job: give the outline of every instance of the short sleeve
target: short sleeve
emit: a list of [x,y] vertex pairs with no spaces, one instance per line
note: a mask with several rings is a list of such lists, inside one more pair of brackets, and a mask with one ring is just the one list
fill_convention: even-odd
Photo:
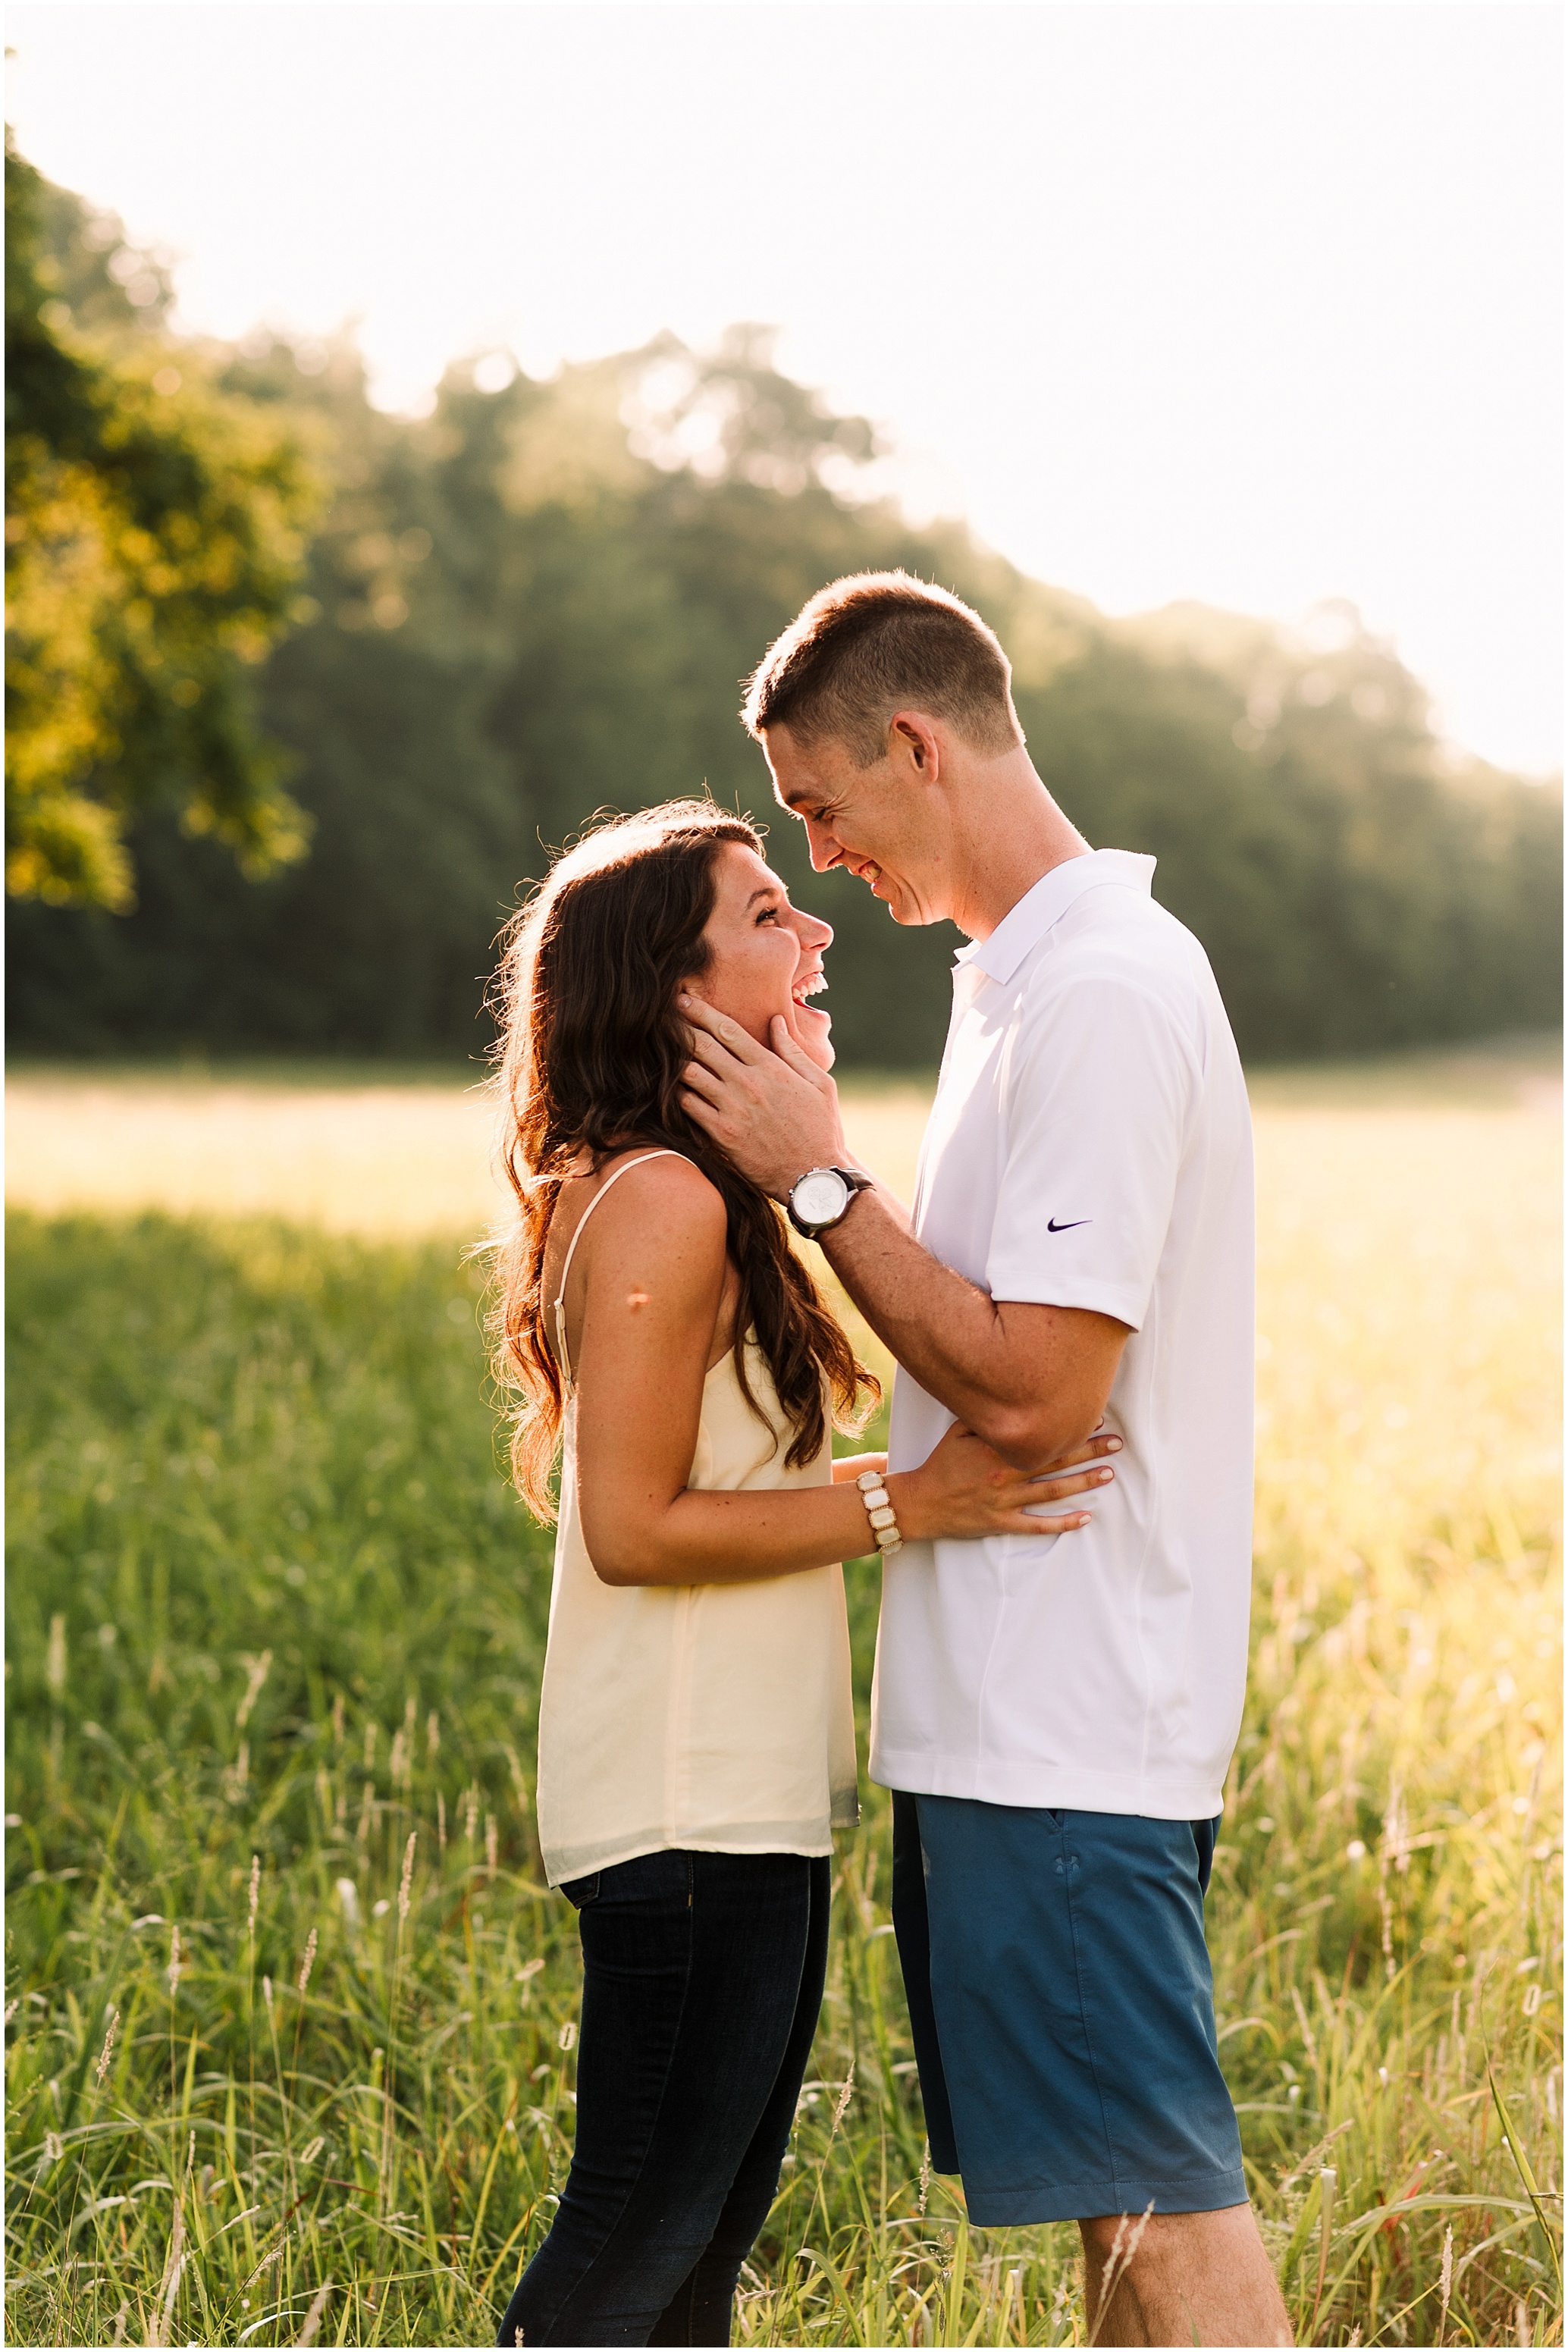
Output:
[[987,1286],[994,1299],[1096,1310],[1138,1330],[1143,1322],[1167,1234],[1198,1073],[1194,1045],[1175,1011],[1151,988],[1115,976],[1052,974],[1050,986],[1022,1009],[1006,1087],[1005,1157],[987,1265]]

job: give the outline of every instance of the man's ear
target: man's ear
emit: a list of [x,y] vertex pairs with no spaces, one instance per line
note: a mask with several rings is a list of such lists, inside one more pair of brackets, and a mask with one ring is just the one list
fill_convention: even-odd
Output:
[[889,723],[889,754],[894,761],[906,762],[927,783],[935,782],[940,777],[942,760],[941,743],[925,714],[914,711],[901,711],[895,713]]

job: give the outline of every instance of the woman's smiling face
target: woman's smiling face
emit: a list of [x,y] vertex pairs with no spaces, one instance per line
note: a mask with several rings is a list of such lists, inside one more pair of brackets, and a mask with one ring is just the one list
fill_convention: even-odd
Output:
[[792,907],[783,884],[754,850],[731,841],[721,848],[715,868],[716,899],[702,937],[710,955],[706,971],[686,982],[689,992],[734,1021],[760,1045],[769,1045],[772,1019],[783,1016],[796,1045],[825,1072],[834,1065],[830,1015],[808,999],[826,988],[822,959],[834,936],[831,926]]

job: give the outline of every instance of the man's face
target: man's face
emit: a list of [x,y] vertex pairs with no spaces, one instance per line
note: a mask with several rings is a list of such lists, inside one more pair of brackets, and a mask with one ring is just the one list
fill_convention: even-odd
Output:
[[856,767],[845,744],[830,738],[803,745],[782,724],[766,730],[764,747],[778,802],[806,828],[813,866],[818,873],[842,866],[864,880],[900,925],[925,925],[949,913],[945,827],[928,752],[894,720],[886,756],[868,768]]

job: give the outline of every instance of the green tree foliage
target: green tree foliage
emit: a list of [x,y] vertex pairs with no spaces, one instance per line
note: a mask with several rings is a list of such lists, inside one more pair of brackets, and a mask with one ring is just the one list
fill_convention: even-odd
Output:
[[129,917],[20,908],[13,920],[13,1029],[35,1051],[187,1047],[479,1054],[488,1039],[481,1006],[495,931],[520,887],[596,808],[627,808],[701,785],[772,820],[771,852],[803,900],[837,925],[831,1004],[845,1063],[887,1068],[932,1064],[946,1024],[952,931],[901,932],[852,879],[810,876],[797,827],[772,805],[764,763],[736,721],[741,681],[811,590],[845,571],[899,563],[968,595],[997,628],[1014,660],[1018,707],[1039,770],[1091,841],[1157,854],[1156,892],[1208,947],[1245,1050],[1257,1056],[1346,1052],[1554,1022],[1558,1002],[1560,793],[1448,761],[1431,732],[1420,688],[1347,611],[1328,612],[1299,640],[1266,625],[1187,607],[1125,625],[1020,574],[952,525],[921,530],[867,495],[876,443],[865,420],[837,416],[777,370],[766,333],[742,326],[705,356],[670,339],[540,382],[454,367],[428,419],[389,418],[371,406],[353,348],[299,353],[262,335],[226,354],[213,395],[321,447],[334,495],[310,548],[304,617],[259,673],[265,727],[294,757],[293,790],[314,831],[310,857],[257,884],[163,812],[134,830],[141,906]]
[[314,493],[298,433],[279,416],[218,391],[195,351],[158,332],[170,300],[166,272],[125,245],[116,223],[47,184],[6,140],[6,282],[7,888],[17,897],[126,909],[133,897],[126,821],[160,804],[178,807],[189,830],[213,835],[257,874],[300,854],[307,835],[300,812],[281,789],[282,760],[259,728],[253,673],[291,614]]

